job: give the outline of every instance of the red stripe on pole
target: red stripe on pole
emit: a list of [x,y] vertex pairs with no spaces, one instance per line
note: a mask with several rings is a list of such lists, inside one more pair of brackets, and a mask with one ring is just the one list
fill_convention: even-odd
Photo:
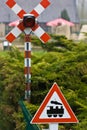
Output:
[[32,31],[34,31],[40,26],[37,24],[34,25],[36,26],[32,27]]
[[31,67],[25,67],[24,70],[24,74],[26,74],[30,73],[31,75]]
[[40,38],[44,43],[48,42],[50,40],[50,36],[46,33],[44,33]]
[[31,51],[25,51],[25,58],[31,58]]
[[9,33],[6,37],[6,38],[11,44],[13,41],[14,40],[17,38],[11,33]]
[[30,33],[29,35],[25,35],[25,42],[30,42],[31,38],[30,40]]
[[29,91],[30,90],[30,86],[31,84],[30,83],[26,83],[26,87],[25,90]]
[[22,9],[17,15],[21,18],[23,18],[23,15],[27,13]]
[[17,3],[13,0],[9,0],[5,3],[11,8]]
[[40,16],[39,15],[35,10],[33,10],[29,13],[32,14],[36,17]]
[[[41,6],[43,6],[44,9],[48,7],[50,4],[51,3],[47,0],[43,0],[40,2]],[[37,14],[39,13],[34,9],[29,13],[32,14],[36,17],[37,17],[41,14]]]
[[50,4],[51,3],[47,0],[43,0],[39,3],[45,8],[47,8]]
[[22,31],[24,31],[25,27],[24,28],[23,22],[21,22],[16,26]]

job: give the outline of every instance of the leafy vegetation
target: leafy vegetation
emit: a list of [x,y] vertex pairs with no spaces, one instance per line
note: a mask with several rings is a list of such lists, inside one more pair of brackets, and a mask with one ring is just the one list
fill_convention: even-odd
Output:
[[[33,116],[36,111],[43,100],[45,96],[48,92],[50,88],[53,84],[55,81],[59,85],[61,90],[68,101],[71,107],[75,113],[80,123],[76,124],[66,124],[60,125],[60,130],[70,130],[68,129],[77,130],[82,130],[87,129],[87,48],[87,43],[81,42],[75,43],[71,40],[67,40],[64,36],[56,36],[52,35],[52,41],[51,41],[45,45],[43,45],[40,41],[38,45],[38,41],[35,37],[35,39],[32,38],[32,42],[34,41],[38,47],[39,44],[43,49],[45,51],[33,52],[32,53],[32,81],[31,88],[32,92],[31,99],[31,104],[25,102],[26,108],[29,109]],[[0,130],[25,130],[26,124],[25,120],[24,122],[23,114],[20,107],[19,106],[18,102],[22,99],[24,98],[24,90],[25,86],[24,75],[24,58],[23,53],[12,47],[11,51],[7,52],[0,53],[0,106]]]

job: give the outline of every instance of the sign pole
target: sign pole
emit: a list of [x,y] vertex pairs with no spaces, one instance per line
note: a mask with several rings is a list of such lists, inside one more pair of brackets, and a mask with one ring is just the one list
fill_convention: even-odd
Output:
[[[30,13],[26,13],[26,11],[21,8],[15,1],[16,0],[7,0],[6,3],[9,8],[13,10],[16,15],[19,16],[20,19],[22,19],[16,27],[12,29],[12,31],[7,34],[6,38],[11,44],[23,31],[24,33],[25,32],[25,61],[25,65],[24,72],[26,81],[25,84],[26,84],[25,91],[25,100],[28,100],[30,103],[31,90],[31,86],[30,88],[31,84],[31,49],[30,34],[33,31],[36,36],[44,43],[46,43],[49,39],[50,41],[50,36],[39,26],[36,19],[50,4],[49,0],[42,0]],[[29,30],[27,29],[31,29],[31,31],[30,33]],[[26,32],[25,31],[29,31],[28,32]]]
[[24,71],[25,77],[25,100],[29,100],[27,101],[30,102],[31,92],[31,45],[30,38],[30,34],[26,34],[25,32],[25,52],[24,57],[25,57],[24,61],[25,65]]
[[50,123],[49,126],[49,130],[58,130],[58,123]]
[[[49,39],[50,41],[50,36],[39,26],[36,19],[50,4],[49,0],[41,0],[41,1],[33,10],[32,9],[30,13],[26,13],[26,11],[21,8],[20,5],[19,5],[14,1],[16,0],[7,0],[6,3],[9,8],[13,10],[16,15],[19,16],[20,19],[22,19],[16,27],[12,29],[12,31],[7,34],[6,39],[11,43],[23,32],[25,32],[25,69],[24,67],[25,81],[26,86],[25,89],[25,100],[28,100],[30,103],[31,90],[31,86],[30,88],[31,84],[31,49],[30,34],[31,34],[32,30],[36,36],[44,43],[48,42]],[[31,32],[29,31],[31,30]]]

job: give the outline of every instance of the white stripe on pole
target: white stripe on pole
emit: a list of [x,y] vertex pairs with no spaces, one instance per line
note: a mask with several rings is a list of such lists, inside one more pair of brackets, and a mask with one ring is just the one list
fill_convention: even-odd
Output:
[[25,78],[27,78],[29,75],[29,79],[31,79],[31,74],[25,74]]
[[15,4],[12,8],[13,11],[17,14],[23,9],[17,4]]
[[40,37],[39,38],[46,32],[39,26],[34,32],[36,36]]
[[39,14],[40,14],[45,10],[41,4],[39,4],[33,9]]
[[11,32],[16,38],[23,32],[17,27],[13,28],[13,30]]
[[58,123],[50,123],[49,126],[49,130],[58,130]]
[[25,42],[25,51],[31,51],[31,42]]
[[25,67],[31,67],[31,58],[25,58]]

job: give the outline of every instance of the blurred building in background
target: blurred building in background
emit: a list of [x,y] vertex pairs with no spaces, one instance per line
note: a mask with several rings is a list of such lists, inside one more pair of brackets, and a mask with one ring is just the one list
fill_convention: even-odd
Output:
[[78,40],[86,40],[87,42],[87,37],[86,39],[87,35],[86,36],[87,32],[87,0],[76,0],[77,10],[78,10],[78,14],[80,21],[80,30],[78,38]]
[[81,25],[82,24],[87,24],[87,0],[76,0],[77,10],[78,8],[78,13]]
[[[52,3],[51,4],[38,18],[38,21],[41,22],[47,22],[55,19],[61,17],[61,11],[62,13],[65,9],[67,11],[68,15],[69,18],[71,22],[77,23],[79,22],[77,9],[76,4],[76,0],[54,0],[56,1],[52,0],[48,0]],[[8,23],[18,19],[18,18],[14,12],[10,9],[9,9],[5,3],[8,0],[0,0],[0,22],[3,22]],[[28,0],[15,0],[25,11],[29,13],[32,9],[38,5],[41,0],[34,0],[36,1]]]
[[[49,32],[50,31],[51,31],[50,27],[45,24],[48,22],[54,20],[58,18],[62,18],[67,20],[73,23],[74,23],[75,26],[71,27],[70,28],[70,32],[74,34],[78,34],[79,33],[80,23],[80,18],[79,20],[80,15],[78,15],[79,9],[80,5],[77,3],[82,0],[77,0],[49,0],[51,3],[51,5],[39,16],[37,20],[38,20],[39,23],[41,27],[45,29],[44,30]],[[19,19],[13,11],[7,7],[5,3],[8,0],[0,0],[0,23],[6,24],[5,25],[5,34],[7,34],[11,28],[8,26],[10,22],[14,21]],[[25,11],[29,13],[34,7],[38,5],[41,0],[34,0],[36,1],[28,0],[15,0]],[[0,34],[2,35],[2,31]],[[85,1],[83,0],[81,1]],[[84,4],[83,5],[84,7]]]
[[[46,29],[44,23],[48,22],[49,21],[53,20],[57,18],[60,18],[61,17],[61,13],[64,14],[62,13],[67,12],[69,20],[72,22],[77,23],[75,24],[79,23],[79,21],[77,9],[76,4],[76,0],[57,0],[53,1],[55,0],[50,0],[51,4],[38,18],[38,20],[45,29]],[[4,23],[7,24],[18,19],[20,18],[18,17],[17,17],[15,13],[10,9],[9,9],[5,3],[8,0],[0,0],[0,23]],[[34,7],[38,5],[41,0],[34,0],[36,1],[28,0],[15,0],[25,11],[29,13]]]

